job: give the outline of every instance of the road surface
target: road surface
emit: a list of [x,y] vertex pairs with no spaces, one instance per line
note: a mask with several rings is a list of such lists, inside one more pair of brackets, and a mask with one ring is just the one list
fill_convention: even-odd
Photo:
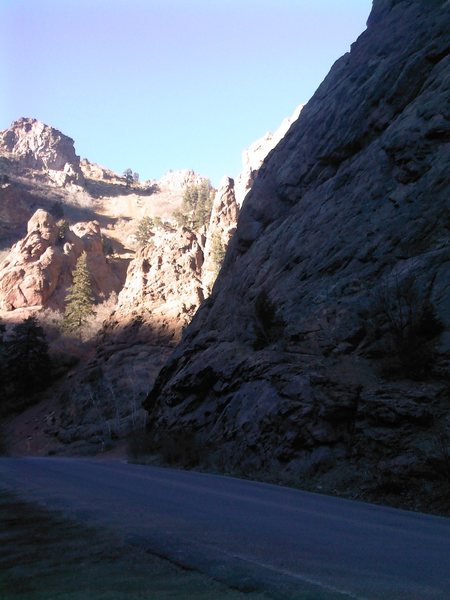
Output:
[[118,461],[30,457],[0,459],[0,486],[84,522],[111,527],[126,535],[128,542],[150,553],[167,558],[176,564],[197,570],[242,590],[266,591],[271,598],[308,599],[313,600],[347,598],[395,600],[450,599],[450,520],[443,518],[335,498],[272,485],[208,474],[128,464]]

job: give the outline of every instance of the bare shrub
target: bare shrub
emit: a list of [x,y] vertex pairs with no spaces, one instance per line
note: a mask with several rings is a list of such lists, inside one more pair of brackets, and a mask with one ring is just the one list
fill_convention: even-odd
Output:
[[256,338],[254,344],[255,350],[261,349],[279,340],[283,333],[284,327],[284,321],[278,316],[276,306],[270,299],[266,291],[262,289],[255,298],[254,311],[254,330]]
[[414,379],[424,379],[432,373],[435,361],[435,347],[439,334],[443,331],[443,326],[425,292],[420,293],[413,278],[409,278],[400,282],[398,278],[394,278],[383,283],[377,298],[377,309],[380,329],[384,330],[385,356],[383,371],[385,375],[401,375]]
[[48,339],[50,343],[59,338],[61,334],[62,325],[63,319],[63,315],[61,311],[55,310],[50,308],[46,308],[39,311],[38,316],[38,320],[40,324],[44,330]]

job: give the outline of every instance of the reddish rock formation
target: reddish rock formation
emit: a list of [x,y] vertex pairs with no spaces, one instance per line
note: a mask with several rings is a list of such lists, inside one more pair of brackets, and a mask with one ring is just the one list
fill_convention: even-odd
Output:
[[154,327],[163,326],[169,330],[178,334],[191,319],[204,298],[201,278],[203,259],[202,240],[200,235],[186,228],[176,230],[169,227],[156,229],[151,243],[138,251],[135,259],[130,263],[125,284],[118,298],[117,313],[127,319],[131,315],[144,314]]
[[83,251],[87,252],[92,281],[94,297],[98,299],[106,298],[112,291],[118,291],[120,283],[112,271],[103,253],[101,232],[97,222],[79,223],[70,229],[57,223],[51,215],[42,209],[38,209],[28,223],[26,237],[15,244],[8,255],[0,266],[0,309],[9,311],[19,308],[34,306],[39,307],[48,306],[62,308],[66,291],[71,282],[71,275],[75,267],[77,259]]

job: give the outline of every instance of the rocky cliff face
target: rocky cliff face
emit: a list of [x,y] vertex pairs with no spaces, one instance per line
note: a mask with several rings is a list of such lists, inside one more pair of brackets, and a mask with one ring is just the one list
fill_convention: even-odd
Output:
[[213,248],[215,239],[225,250],[235,229],[239,210],[234,195],[234,181],[226,176],[222,182],[214,198],[209,225],[200,231],[194,231],[184,227],[180,229],[173,224],[166,223],[162,226],[154,229],[149,243],[139,250],[129,266],[125,283],[118,299],[117,313],[125,319],[127,316],[141,314],[156,327],[160,327],[162,323],[166,329],[178,334],[191,320],[200,305],[208,295],[220,266]]
[[150,319],[155,327],[163,327],[178,333],[191,319],[197,308],[204,299],[201,280],[201,270],[203,262],[203,245],[200,235],[185,228],[177,230],[167,226],[156,231],[150,244],[139,250],[135,259],[130,263],[125,284],[119,296],[117,309],[125,319],[128,315],[148,313]]
[[0,153],[7,156],[14,161],[18,170],[29,169],[43,171],[49,179],[58,185],[63,186],[70,184],[82,184],[83,178],[79,158],[75,152],[73,140],[55,129],[35,119],[29,118],[21,118],[13,123],[10,128],[0,133]]
[[[124,177],[85,159],[79,162],[70,139],[50,127],[31,119],[20,119],[1,135],[0,156],[0,317],[12,324],[35,312],[48,329],[57,373],[69,373],[67,379],[60,379],[43,394],[44,403],[52,404],[53,425],[45,428],[52,451],[98,452],[114,440],[143,425],[143,412],[139,405],[160,368],[207,293],[203,278],[204,251],[209,228],[196,232],[177,228],[171,214],[180,206],[185,188],[206,179],[190,170],[172,171],[159,180],[126,187]],[[78,256],[86,250],[96,306],[95,322],[83,334],[86,343],[58,337],[57,329],[66,294]],[[218,194],[210,232],[218,232],[228,241],[225,231],[230,228],[230,217],[236,219],[237,211]],[[135,231],[142,217],[159,217],[161,225],[155,228],[147,246],[136,251]],[[53,176],[60,167],[67,174],[67,163],[82,168],[83,186],[60,186]],[[90,338],[104,321],[104,325],[95,341]],[[125,271],[130,262],[127,278]]]
[[450,337],[449,208],[448,174],[450,166],[450,74],[448,2],[375,0],[368,28],[336,64],[292,127],[263,165],[244,204],[239,222],[213,293],[198,312],[146,400],[152,434],[161,442],[190,435],[200,449],[197,461],[253,474],[265,472],[310,487],[373,498],[389,496],[392,502],[426,502],[439,494],[448,469]]

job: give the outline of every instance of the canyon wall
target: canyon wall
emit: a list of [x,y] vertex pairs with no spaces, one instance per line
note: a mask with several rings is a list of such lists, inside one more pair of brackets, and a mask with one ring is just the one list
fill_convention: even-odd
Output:
[[149,431],[156,441],[192,438],[199,449],[197,463],[252,474],[271,473],[306,486],[315,481],[321,489],[377,498],[383,489],[415,498],[439,485],[445,472],[445,445],[449,437],[450,303],[449,187],[450,151],[450,74],[448,1],[375,0],[367,29],[351,47],[351,51],[339,59],[289,131],[264,162],[243,205],[238,224],[212,295],[201,307],[144,402],[149,414]]

